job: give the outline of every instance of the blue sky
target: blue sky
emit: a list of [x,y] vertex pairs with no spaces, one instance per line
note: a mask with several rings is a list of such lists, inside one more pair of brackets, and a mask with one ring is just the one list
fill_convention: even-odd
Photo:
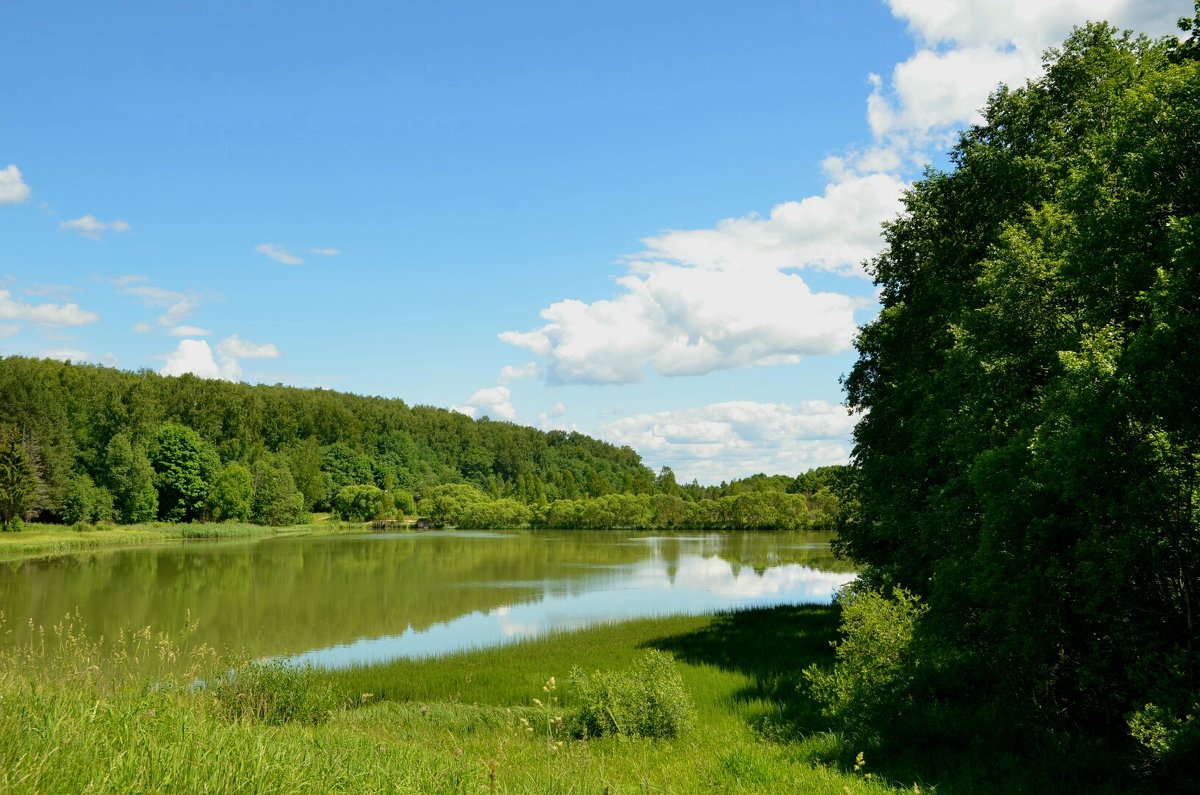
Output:
[[1162,36],[1192,7],[1187,0],[1062,0],[1000,4],[985,0],[846,0],[842,2],[608,3],[590,8],[564,3],[39,3],[7,8],[0,68],[7,77],[0,113],[0,355],[50,356],[122,367],[376,394],[544,427],[576,429],[636,448],[648,464],[708,483],[761,471],[790,473],[848,459],[850,429],[837,378],[851,367],[853,330],[875,314],[874,290],[859,264],[879,248],[878,224],[896,213],[900,192],[971,121],[994,85],[1036,76],[1042,51],[1089,17]]

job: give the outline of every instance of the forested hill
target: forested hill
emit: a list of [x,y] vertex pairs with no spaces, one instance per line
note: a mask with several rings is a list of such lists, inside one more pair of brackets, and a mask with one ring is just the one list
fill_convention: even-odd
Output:
[[[0,360],[0,427],[21,435],[24,447],[33,453],[41,481],[38,498],[44,514],[58,515],[71,491],[72,480],[84,476],[119,493],[123,485],[113,479],[146,471],[149,456],[165,442],[195,447],[201,464],[213,469],[237,461],[256,471],[288,471],[308,509],[325,510],[340,487],[372,483],[382,489],[415,492],[440,483],[469,482],[494,495],[551,499],[653,491],[654,477],[635,451],[576,433],[540,430],[503,422],[479,420],[438,408],[408,405],[401,400],[281,386],[255,386],[186,376],[166,377],[147,371],[134,373],[109,368],[11,356]],[[174,518],[191,518],[185,505]]]

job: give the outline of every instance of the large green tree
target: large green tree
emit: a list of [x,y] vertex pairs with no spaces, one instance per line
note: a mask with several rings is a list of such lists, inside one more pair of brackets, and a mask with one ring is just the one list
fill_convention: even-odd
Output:
[[850,405],[862,414],[855,432],[856,489],[838,545],[865,566],[864,583],[916,593],[930,605],[915,635],[925,671],[940,670],[944,683],[1001,700],[1042,725],[1109,733],[1123,731],[1125,715],[1153,700],[1182,719],[1200,696],[1200,257],[1200,64],[1173,43],[1134,38],[1104,25],[1088,25],[1047,56],[1044,78],[992,95],[982,124],[962,135],[948,172],[929,172],[905,196],[903,215],[886,226],[886,251],[870,264],[881,291],[882,311],[859,335],[858,361],[846,382]]
[[155,471],[160,517],[168,521],[192,521],[203,516],[207,508],[208,490],[219,468],[219,462],[214,453],[193,429],[177,423],[166,423],[159,429],[151,455],[151,463]]
[[116,518],[123,523],[135,523],[152,521],[156,518],[158,510],[158,494],[154,484],[155,473],[145,452],[141,447],[133,443],[128,435],[122,432],[113,436],[105,447],[104,458],[105,480],[114,498]]
[[39,484],[38,475],[28,454],[20,432],[14,427],[0,426],[0,531],[19,531],[27,514],[36,506]]

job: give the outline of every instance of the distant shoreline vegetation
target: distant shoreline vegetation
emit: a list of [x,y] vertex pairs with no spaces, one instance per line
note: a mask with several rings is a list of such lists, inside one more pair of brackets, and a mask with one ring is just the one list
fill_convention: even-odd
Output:
[[838,503],[834,494],[846,467],[822,467],[797,476],[760,474],[716,486],[678,483],[669,467],[655,474],[634,451],[573,432],[546,431],[388,399],[313,389],[229,383],[186,375],[178,377],[14,356],[0,359],[0,529],[18,531],[26,520],[86,527],[101,524],[236,522],[281,526],[306,523],[313,512],[329,513],[346,522],[419,516],[433,525],[487,530],[495,528],[757,530],[831,529]]

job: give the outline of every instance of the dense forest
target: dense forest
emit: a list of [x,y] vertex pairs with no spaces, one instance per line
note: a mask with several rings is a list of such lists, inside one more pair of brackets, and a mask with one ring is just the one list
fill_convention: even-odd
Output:
[[906,195],[904,213],[886,227],[887,249],[870,264],[882,293],[882,314],[860,332],[858,361],[847,381],[849,402],[862,416],[855,433],[855,478],[838,544],[843,552],[865,565],[859,589],[844,601],[845,638],[833,674],[809,673],[828,711],[848,734],[880,749],[985,742],[1059,748],[1066,766],[1071,750],[1094,747],[1139,749],[1142,769],[1194,785],[1200,747],[1200,549],[1200,52],[1200,2],[1195,18],[1180,21],[1190,39],[1151,41],[1096,24],[1075,31],[1061,48],[1047,53],[1045,76],[1022,87],[1000,89],[989,98],[984,122],[960,136],[949,171],[929,171]]
[[726,529],[827,527],[835,510],[830,488],[842,467],[822,468],[797,477],[757,475],[716,486],[677,483],[669,467],[654,474],[631,448],[615,446],[575,432],[543,431],[384,398],[280,386],[254,386],[186,376],[176,377],[13,356],[0,360],[0,519],[6,529],[29,517],[53,522],[242,520],[276,525],[302,521],[311,511],[330,512],[350,521],[421,513],[437,523],[469,527],[681,527]]

